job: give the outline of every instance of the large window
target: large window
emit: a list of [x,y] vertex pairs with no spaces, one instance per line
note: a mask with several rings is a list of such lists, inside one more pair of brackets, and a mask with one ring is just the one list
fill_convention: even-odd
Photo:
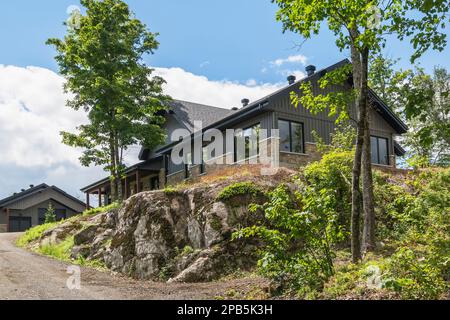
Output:
[[372,136],[371,139],[371,151],[372,163],[377,164],[385,165],[389,165],[388,139],[379,137]]
[[[235,144],[235,161],[239,161],[251,158],[259,155],[260,130],[261,128],[260,124],[256,124],[256,125],[249,127],[245,129],[236,137]],[[239,150],[243,142],[244,146],[244,150]],[[244,152],[242,155],[242,151]]]
[[279,127],[280,141],[280,151],[298,153],[304,153],[304,143],[303,124],[296,122],[283,120],[279,120],[278,123]]

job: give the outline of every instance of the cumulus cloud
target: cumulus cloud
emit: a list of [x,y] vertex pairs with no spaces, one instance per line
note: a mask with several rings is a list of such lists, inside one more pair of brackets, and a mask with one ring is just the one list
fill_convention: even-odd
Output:
[[292,55],[286,58],[280,58],[275,60],[270,63],[275,66],[280,67],[286,64],[294,64],[299,63],[305,66],[308,60],[309,59],[305,56],[300,54],[298,55]]
[[219,81],[213,81],[204,76],[196,75],[179,68],[156,68],[154,73],[165,79],[167,83],[164,87],[165,92],[170,95],[175,99],[191,101],[229,109],[233,107],[240,107],[242,98],[247,98],[253,101],[263,97],[280,88],[283,84],[258,83],[254,80],[250,79],[245,85],[238,82],[225,80]]
[[[77,126],[86,121],[84,112],[76,112],[65,106],[68,96],[63,91],[64,79],[52,70],[36,67],[0,66],[0,199],[32,184],[47,183],[56,185],[70,193],[81,197],[80,188],[106,176],[102,169],[97,167],[87,168],[81,166],[78,161],[81,151],[61,144],[60,131],[74,131]],[[226,80],[220,81],[211,81],[207,77],[196,75],[179,68],[156,68],[154,73],[161,76],[167,81],[165,92],[175,98],[226,108],[239,107],[242,98],[256,100],[278,89],[285,84],[259,83],[251,78],[246,84]],[[138,146],[134,146],[126,153],[126,161],[129,165],[137,162]]]

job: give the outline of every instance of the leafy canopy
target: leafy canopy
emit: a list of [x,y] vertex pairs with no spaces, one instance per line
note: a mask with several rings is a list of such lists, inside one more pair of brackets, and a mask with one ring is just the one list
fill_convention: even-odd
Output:
[[154,52],[158,48],[157,35],[147,30],[145,25],[135,18],[125,3],[119,0],[96,1],[92,0],[81,0],[81,4],[86,8],[86,14],[79,17],[79,21],[76,25],[68,24],[68,30],[64,39],[49,39],[47,43],[54,46],[58,53],[56,57],[61,73],[66,79],[65,90],[74,95],[67,105],[76,110],[84,110],[88,115],[89,123],[78,126],[78,133],[61,132],[65,144],[86,149],[80,160],[82,164],[87,166],[91,164],[113,166],[111,155],[112,144],[123,152],[130,145],[140,143],[151,148],[161,143],[164,139],[164,133],[160,126],[164,120],[158,114],[167,98],[162,92],[163,78],[152,76],[153,69],[144,64],[143,57]]

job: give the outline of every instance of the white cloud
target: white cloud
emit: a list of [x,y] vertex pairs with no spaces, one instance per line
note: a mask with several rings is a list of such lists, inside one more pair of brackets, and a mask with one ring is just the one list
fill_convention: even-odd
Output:
[[285,84],[271,84],[269,83],[257,84],[255,80],[250,80],[248,84],[243,84],[236,82],[226,80],[218,81],[213,81],[204,76],[196,75],[179,68],[155,68],[155,74],[164,78],[167,83],[164,88],[166,93],[170,95],[175,99],[186,100],[229,109],[233,107],[240,107],[242,98],[247,98],[253,101],[263,97],[278,89]]
[[286,58],[280,58],[275,60],[270,63],[275,66],[280,67],[286,64],[297,64],[299,63],[305,66],[308,60],[308,59],[306,56],[299,54],[301,55],[293,55]]
[[[25,68],[0,65],[0,199],[32,184],[46,183],[56,185],[70,193],[81,197],[80,188],[106,176],[102,169],[97,167],[89,168],[82,167],[77,160],[82,151],[61,144],[60,130],[74,131],[77,125],[85,122],[86,118],[83,112],[76,112],[65,106],[68,96],[63,91],[64,79],[54,72],[44,68],[32,67]],[[220,81],[213,81],[203,76],[196,75],[179,68],[156,68],[155,73],[166,79],[165,92],[174,98],[212,105],[225,108],[240,107],[242,97],[254,101],[280,88],[286,84],[261,84],[252,78],[245,84],[226,80]],[[126,153],[126,164],[136,164],[139,147],[133,146]]]

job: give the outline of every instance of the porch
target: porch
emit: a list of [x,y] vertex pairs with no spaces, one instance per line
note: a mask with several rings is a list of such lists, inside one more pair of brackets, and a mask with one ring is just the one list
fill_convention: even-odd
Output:
[[[135,194],[145,191],[157,190],[160,189],[160,171],[155,168],[148,167],[145,163],[141,163],[134,166],[127,168],[124,173],[124,177],[121,182],[122,190],[125,199],[127,199]],[[91,196],[94,196],[98,201],[98,205],[99,207],[111,204],[112,203],[111,194],[111,186],[109,177],[108,177],[80,190],[86,194],[86,207],[91,209]]]

